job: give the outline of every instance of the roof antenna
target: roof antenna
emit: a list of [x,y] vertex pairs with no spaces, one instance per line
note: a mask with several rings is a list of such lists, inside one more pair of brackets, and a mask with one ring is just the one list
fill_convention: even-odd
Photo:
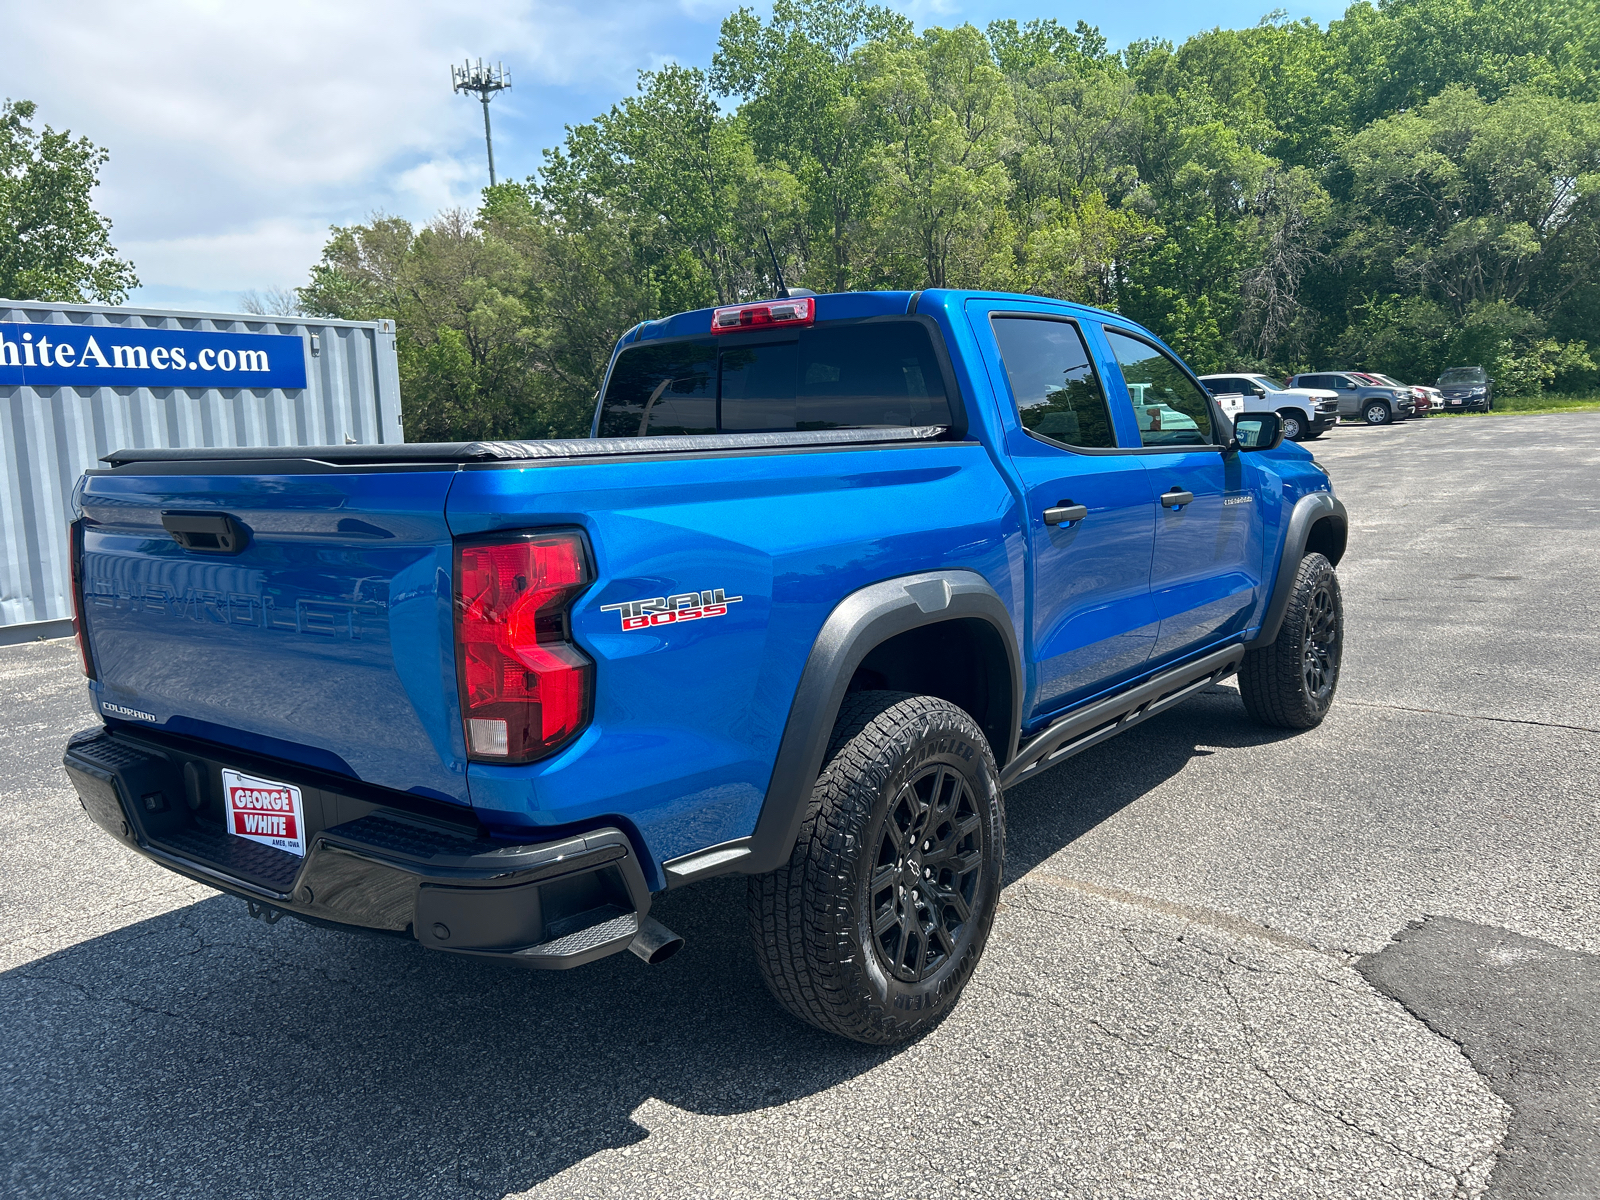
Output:
[[771,259],[776,276],[778,288],[778,298],[788,299],[791,294],[785,284],[780,266],[766,230],[764,228],[763,237]]

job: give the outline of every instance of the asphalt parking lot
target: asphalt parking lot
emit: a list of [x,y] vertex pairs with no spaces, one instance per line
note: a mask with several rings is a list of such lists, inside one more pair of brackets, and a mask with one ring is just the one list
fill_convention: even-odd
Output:
[[117,848],[84,817],[58,765],[66,734],[92,723],[70,641],[0,649],[0,1172],[0,1190],[15,1197],[988,1196],[1538,1197],[1600,1195],[1600,817],[1595,766],[1600,745],[1600,413],[1342,426],[1313,444],[1353,516],[1342,580],[1350,627],[1339,701],[1322,728],[1296,736],[1251,725],[1234,690],[1220,687],[1008,794],[1008,891],[987,956],[957,1011],[922,1042],[886,1052],[839,1041],[796,1024],[767,997],[744,946],[743,884],[725,879],[663,897],[654,913],[689,939],[681,955],[655,968],[624,955],[569,974],[521,974],[351,934],[249,920],[243,903],[181,880]]

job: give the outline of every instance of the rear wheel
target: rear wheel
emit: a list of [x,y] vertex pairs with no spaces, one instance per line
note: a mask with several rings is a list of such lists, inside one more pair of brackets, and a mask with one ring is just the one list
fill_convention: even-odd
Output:
[[827,1031],[872,1044],[891,1044],[922,1034],[951,1010],[983,951],[997,907],[1003,864],[1004,818],[996,765],[985,737],[966,712],[939,698],[883,691],[854,693],[845,699],[799,840],[786,867],[748,881],[748,926],[763,978],[777,1000],[795,1016]]
[[1340,673],[1343,639],[1342,599],[1337,577],[1331,564],[1322,554],[1313,552],[1302,558],[1280,630],[1272,644],[1249,651],[1239,667],[1240,692],[1250,716],[1265,725],[1306,730],[1320,724],[1332,704]]
[[1370,425],[1383,425],[1389,423],[1392,416],[1390,408],[1382,402],[1373,402],[1366,406],[1363,413],[1364,420]]
[[1282,423],[1283,435],[1286,439],[1298,442],[1305,439],[1307,426],[1304,416],[1298,411],[1294,409],[1284,409],[1279,412]]

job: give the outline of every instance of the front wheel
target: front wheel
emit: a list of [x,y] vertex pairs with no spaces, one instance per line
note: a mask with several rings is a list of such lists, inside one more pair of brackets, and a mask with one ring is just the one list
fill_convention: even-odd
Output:
[[1272,644],[1249,651],[1239,666],[1239,687],[1248,713],[1259,723],[1283,728],[1308,729],[1320,724],[1332,704],[1340,673],[1343,639],[1342,597],[1335,571],[1324,555],[1315,552],[1305,555],[1299,564],[1290,600],[1277,636]]
[[943,700],[897,692],[876,691],[849,694],[841,710],[799,839],[788,864],[748,883],[748,927],[764,980],[777,1000],[794,1015],[826,1031],[871,1044],[893,1044],[926,1032],[951,1010],[983,953],[1000,894],[1004,845],[1003,804],[995,761],[985,737],[968,713]]
[[1376,402],[1366,406],[1363,416],[1367,424],[1376,426],[1386,424],[1390,422],[1392,415],[1388,406],[1380,402]]
[[1292,409],[1280,410],[1284,439],[1298,442],[1305,439],[1307,426],[1304,417],[1298,412]]

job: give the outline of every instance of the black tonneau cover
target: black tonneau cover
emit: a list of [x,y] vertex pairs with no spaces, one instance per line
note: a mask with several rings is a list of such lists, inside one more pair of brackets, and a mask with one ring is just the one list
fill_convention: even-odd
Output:
[[100,459],[114,468],[132,464],[304,459],[343,466],[418,463],[457,464],[500,461],[673,454],[706,451],[777,448],[929,440],[947,433],[945,425],[914,427],[890,427],[606,439],[590,438],[525,441],[492,441],[321,446],[153,448],[119,450]]

